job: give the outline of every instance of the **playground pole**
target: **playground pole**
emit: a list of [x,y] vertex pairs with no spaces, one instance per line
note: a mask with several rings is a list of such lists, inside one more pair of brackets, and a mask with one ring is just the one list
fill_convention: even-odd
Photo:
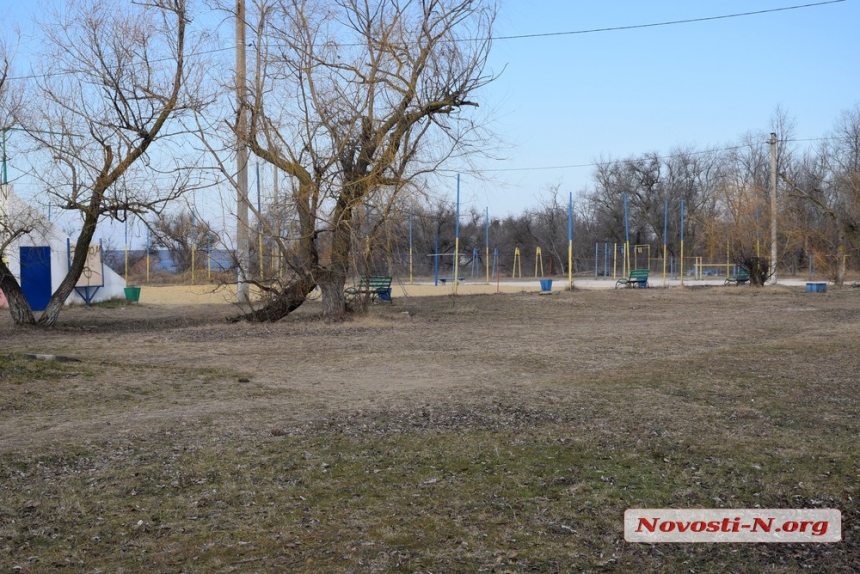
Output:
[[599,243],[595,241],[595,259],[594,278],[597,279],[598,275],[599,251],[598,253]]
[[458,286],[459,264],[459,221],[460,199],[460,174],[457,174],[456,212],[455,231],[455,242],[454,265],[454,273],[453,277],[454,289],[454,295],[457,295]]
[[625,229],[625,245],[624,250],[625,256],[623,261],[624,267],[623,271],[625,276],[628,276],[630,271],[630,265],[629,246],[630,242],[629,237],[629,226],[627,193],[624,193],[623,198],[624,217]]
[[617,243],[613,243],[613,280],[615,280],[617,276]]
[[438,229],[435,238],[435,245],[434,268],[434,286],[438,286],[439,274],[439,234]]
[[570,192],[569,199],[568,222],[568,238],[569,242],[568,249],[568,286],[569,290],[573,290],[573,273],[572,269],[573,261],[573,220],[572,197],[572,192]]
[[495,247],[493,257],[493,269],[496,274],[497,284],[497,294],[500,289],[500,268],[498,248]]
[[667,283],[667,276],[666,272],[667,262],[667,244],[668,222],[668,199],[666,199],[664,203],[664,223],[663,246],[663,286],[666,287]]
[[608,243],[604,241],[604,271],[603,276],[605,279],[608,275]]
[[680,211],[681,217],[680,226],[680,283],[683,288],[684,284],[684,221],[685,201],[682,199],[680,203]]
[[488,207],[485,207],[485,222],[486,226],[485,235],[485,256],[486,278],[486,284],[489,285],[490,281],[490,272],[489,249],[489,234],[490,228],[488,211]]
[[411,285],[413,282],[413,215],[414,214],[410,213],[409,218],[409,281]]
[[147,228],[146,253],[146,280],[148,284],[150,280],[150,258],[151,248],[150,229],[148,225]]
[[129,265],[128,248],[128,220],[127,217],[124,223],[124,278],[127,284],[128,278]]

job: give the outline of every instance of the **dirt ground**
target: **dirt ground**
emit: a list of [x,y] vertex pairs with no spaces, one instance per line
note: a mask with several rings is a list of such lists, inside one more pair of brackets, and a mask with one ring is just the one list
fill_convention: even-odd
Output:
[[[8,409],[0,415],[0,450],[14,449],[71,436],[86,439],[216,417],[223,424],[272,428],[335,410],[376,409],[399,405],[428,404],[457,397],[467,402],[524,390],[539,398],[541,388],[569,377],[610,376],[662,358],[676,360],[762,342],[762,337],[784,340],[831,338],[860,345],[860,289],[847,288],[822,294],[803,292],[802,287],[751,288],[705,287],[693,289],[576,290],[541,294],[537,287],[509,286],[506,294],[451,296],[419,297],[434,292],[433,286],[400,286],[392,304],[373,304],[368,313],[346,322],[333,324],[318,320],[319,302],[310,301],[288,319],[272,324],[233,324],[224,320],[240,313],[229,291],[183,286],[143,288],[140,304],[68,308],[62,313],[60,326],[50,330],[14,328],[7,314],[0,315],[0,338],[4,352],[66,356],[80,361],[81,375],[62,383],[63,395],[45,389],[45,407],[13,416]],[[128,394],[136,396],[133,409],[116,409],[116,401]],[[39,388],[18,389],[21,401],[39,399]],[[807,369],[810,359],[798,356],[798,369]],[[460,288],[466,293],[487,287],[473,285]]]
[[[144,286],[140,303],[68,308],[55,329],[15,328],[5,313],[0,321],[0,570],[92,572],[416,573],[507,572],[860,572],[860,453],[856,438],[860,432],[860,289],[849,287],[808,294],[802,286],[555,290],[545,295],[533,284],[507,286],[510,292],[467,295],[468,284],[455,298],[452,287],[397,286],[392,304],[379,303],[343,322],[323,322],[317,300],[274,325],[227,322],[239,312],[228,289]],[[630,544],[623,539],[622,516],[627,508],[836,508],[842,512],[842,542],[831,544]],[[31,360],[21,354],[63,357],[67,362]]]

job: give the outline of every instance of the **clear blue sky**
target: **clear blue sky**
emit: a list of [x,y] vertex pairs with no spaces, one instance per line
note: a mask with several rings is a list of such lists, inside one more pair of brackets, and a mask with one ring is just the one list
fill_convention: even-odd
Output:
[[[817,138],[828,132],[840,112],[860,102],[860,1],[849,0],[839,3],[736,18],[637,29],[495,41],[491,61],[492,67],[503,74],[482,96],[482,103],[494,110],[496,131],[511,147],[503,152],[505,162],[481,161],[484,168],[530,168],[522,171],[486,171],[495,181],[486,183],[471,177],[461,178],[462,203],[500,216],[537,205],[543,188],[560,183],[565,197],[588,186],[593,168],[537,169],[532,168],[589,164],[601,158],[620,159],[652,151],[667,155],[675,146],[720,147],[751,131],[770,131],[770,118],[778,105],[796,120],[795,138]],[[701,18],[795,6],[815,1],[765,0],[678,1],[604,0],[597,2],[563,0],[503,1],[495,36],[567,32]]]
[[[795,138],[817,138],[828,132],[840,112],[860,102],[860,0],[849,1],[756,15],[691,23],[613,31],[495,40],[490,65],[501,76],[480,94],[481,107],[495,119],[492,128],[506,147],[496,152],[504,161],[480,160],[485,180],[464,174],[461,186],[462,208],[489,209],[495,218],[536,206],[548,185],[560,184],[565,199],[569,191],[576,195],[589,185],[593,167],[541,168],[586,165],[600,159],[620,159],[648,152],[667,154],[676,146],[722,147],[748,131],[770,131],[770,118],[778,105],[796,120]],[[599,0],[503,0],[494,37],[562,33],[712,17],[791,7],[816,0]],[[6,27],[17,21],[26,29],[40,2],[19,1],[0,4],[0,15]],[[35,52],[35,39],[24,36],[20,50],[18,71],[23,72],[30,53]],[[453,200],[456,186],[453,176],[448,190],[443,179],[437,192]]]

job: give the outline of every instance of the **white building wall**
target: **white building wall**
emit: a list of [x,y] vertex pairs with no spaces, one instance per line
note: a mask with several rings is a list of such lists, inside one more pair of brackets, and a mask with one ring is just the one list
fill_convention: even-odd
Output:
[[[12,229],[18,221],[33,222],[33,231],[15,240],[6,251],[7,265],[20,283],[20,246],[37,247],[50,246],[51,262],[51,293],[56,291],[69,269],[68,238],[60,229],[23,202],[10,189],[5,207]],[[96,302],[117,298],[124,298],[125,280],[106,265],[102,265],[103,286],[99,287],[91,301]],[[86,302],[75,290],[66,300],[66,304],[82,304]]]

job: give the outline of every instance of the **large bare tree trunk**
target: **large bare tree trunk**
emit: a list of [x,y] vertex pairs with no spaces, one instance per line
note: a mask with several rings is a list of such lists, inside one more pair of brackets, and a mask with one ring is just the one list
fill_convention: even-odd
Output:
[[262,307],[262,308],[231,319],[232,323],[243,320],[253,322],[275,322],[285,317],[303,304],[316,285],[310,275],[299,278],[288,285]]
[[0,259],[0,287],[7,300],[12,318],[16,325],[34,325],[36,321],[29,304],[19,284],[5,263]]
[[322,294],[323,308],[323,314],[326,318],[335,319],[344,315],[347,311],[344,290],[350,266],[349,260],[352,244],[352,218],[353,212],[346,199],[342,197],[335,214],[337,223],[333,232],[331,250],[331,261],[328,267],[318,280]]
[[767,257],[751,256],[741,256],[738,261],[741,267],[748,270],[750,277],[750,285],[762,287],[770,277],[772,271],[770,267],[770,261]]

